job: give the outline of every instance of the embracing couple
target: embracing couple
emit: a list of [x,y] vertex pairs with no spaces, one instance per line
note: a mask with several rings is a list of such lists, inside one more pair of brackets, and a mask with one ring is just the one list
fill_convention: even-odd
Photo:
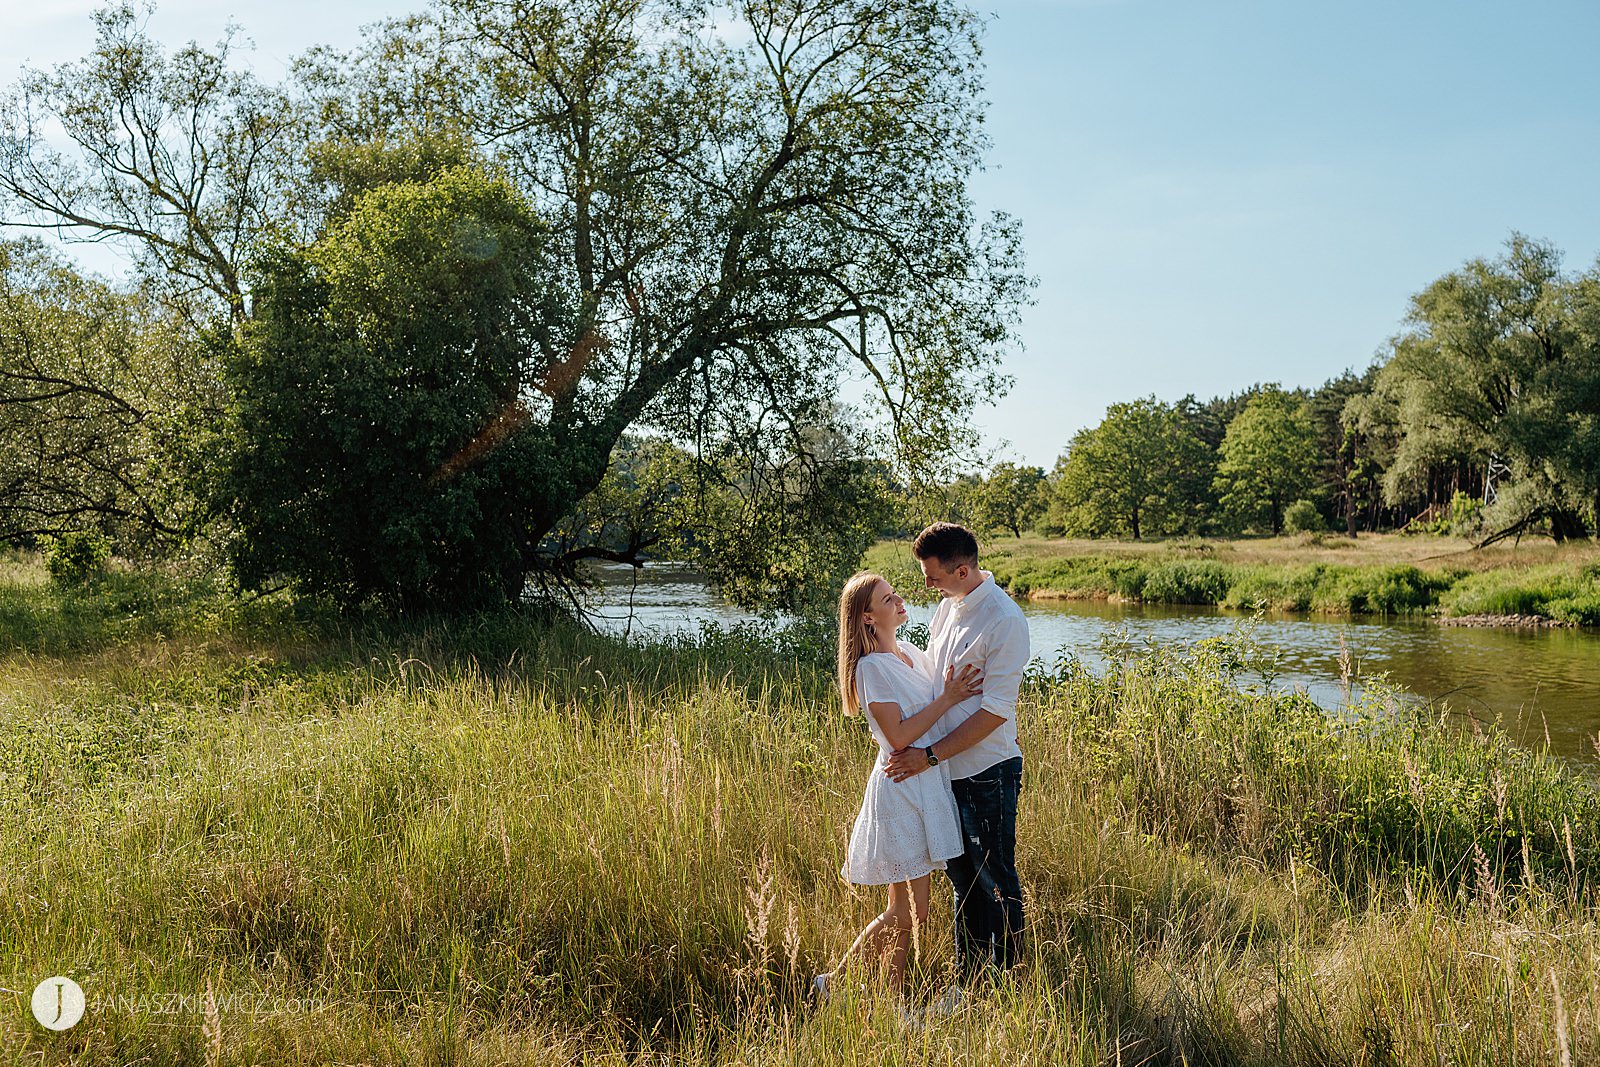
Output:
[[[912,545],[927,585],[944,596],[930,623],[927,651],[896,639],[896,629],[908,619],[903,600],[885,579],[869,572],[854,575],[841,593],[839,608],[839,684],[846,713],[862,712],[879,749],[840,874],[850,883],[888,886],[888,906],[860,934],[835,969],[814,979],[814,993],[825,999],[832,981],[849,963],[885,961],[891,986],[901,987],[914,928],[927,919],[931,871],[944,869],[954,891],[954,933],[961,978],[969,979],[992,969],[1005,970],[1018,960],[1023,924],[1023,900],[1015,863],[1015,827],[1022,768],[1015,721],[1018,687],[1030,654],[1027,624],[1019,608],[978,564],[978,545],[970,530],[938,522],[923,530]],[[942,997],[944,1007],[954,1007],[962,995],[957,985]]]

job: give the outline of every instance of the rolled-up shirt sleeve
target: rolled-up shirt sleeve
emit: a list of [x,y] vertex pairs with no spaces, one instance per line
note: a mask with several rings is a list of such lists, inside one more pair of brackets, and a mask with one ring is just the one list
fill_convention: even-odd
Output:
[[1004,719],[1014,719],[1017,699],[1025,668],[1031,656],[1029,636],[1026,620],[1020,616],[1009,616],[996,624],[991,634],[984,665],[983,692],[980,708]]

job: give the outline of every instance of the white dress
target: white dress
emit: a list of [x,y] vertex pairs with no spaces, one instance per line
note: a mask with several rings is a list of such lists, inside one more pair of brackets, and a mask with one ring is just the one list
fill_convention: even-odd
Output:
[[[867,783],[860,811],[854,826],[841,876],[853,884],[882,885],[906,881],[946,867],[945,861],[964,852],[959,819],[947,767],[943,762],[899,783],[891,780],[882,769],[893,749],[866,705],[873,703],[896,703],[906,719],[930,704],[937,695],[931,661],[921,649],[901,641],[898,648],[917,666],[909,666],[893,653],[874,653],[861,658],[856,669],[857,700],[880,750]],[[912,744],[920,747],[932,744],[949,732],[942,718]]]

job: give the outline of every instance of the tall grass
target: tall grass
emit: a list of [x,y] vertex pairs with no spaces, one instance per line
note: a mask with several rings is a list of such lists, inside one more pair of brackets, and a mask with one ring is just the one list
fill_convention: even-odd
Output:
[[1591,563],[1578,568],[1549,565],[1509,571],[1486,572],[1467,576],[1454,586],[1443,599],[1443,607],[1450,615],[1469,615],[1482,614],[1543,616],[1575,625],[1600,626],[1600,563]]
[[[811,1012],[801,1002],[806,978],[833,961],[882,901],[839,882],[836,872],[872,753],[863,724],[838,714],[816,635],[739,630],[665,644],[623,644],[553,620],[507,615],[457,622],[335,624],[195,593],[186,623],[130,635],[107,604],[68,605],[13,572],[0,691],[0,979],[15,1007],[0,1014],[0,1047],[27,1063],[1168,1063],[1315,1064],[1583,1062],[1600,1054],[1599,939],[1592,924],[1600,807],[1580,773],[1489,733],[1464,734],[1375,695],[1336,719],[1296,695],[1249,690],[1252,651],[1244,638],[1127,658],[1099,677],[1071,659],[1031,674],[1020,712],[1027,766],[1019,845],[1033,930],[1026,964],[962,1013],[906,1028],[892,1000],[869,984]],[[60,972],[83,984],[92,1010],[73,1030],[54,1035],[31,1022],[25,996],[39,979]],[[941,900],[921,945],[912,997],[923,1001],[948,978],[948,905]]]

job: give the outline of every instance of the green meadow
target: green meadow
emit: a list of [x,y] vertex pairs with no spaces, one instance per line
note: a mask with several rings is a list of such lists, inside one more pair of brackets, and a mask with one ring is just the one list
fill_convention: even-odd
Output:
[[[1018,836],[1032,930],[1025,963],[953,1015],[914,1015],[909,1023],[869,973],[818,1009],[802,993],[881,905],[877,891],[852,891],[836,875],[872,752],[863,723],[840,714],[829,684],[827,641],[815,630],[750,627],[668,642],[623,644],[556,616],[508,612],[449,622],[335,619],[271,597],[241,601],[201,579],[112,573],[87,591],[62,592],[25,556],[0,565],[0,984],[0,1048],[17,1064],[287,1064],[1573,1064],[1600,1058],[1600,932],[1596,926],[1600,800],[1587,773],[1485,731],[1466,733],[1373,688],[1349,716],[1331,717],[1300,696],[1262,690],[1248,633],[1127,659],[1102,676],[1071,660],[1031,675],[1020,710],[1027,769]],[[948,982],[949,903],[941,893],[919,942],[910,1000],[924,1005]],[[80,982],[91,1007],[72,1030],[51,1033],[30,1018],[27,994],[56,973]]]
[[[1332,535],[1247,539],[1182,538],[1151,543],[997,538],[986,544],[982,562],[1014,596],[1047,599],[1090,599],[1219,606],[1235,609],[1371,615],[1531,615],[1570,625],[1600,626],[1600,547],[1588,541],[1556,545],[1543,538],[1473,550],[1467,541],[1434,536],[1364,535],[1355,541]],[[869,554],[865,563],[904,584],[922,585],[907,543],[882,541]]]

